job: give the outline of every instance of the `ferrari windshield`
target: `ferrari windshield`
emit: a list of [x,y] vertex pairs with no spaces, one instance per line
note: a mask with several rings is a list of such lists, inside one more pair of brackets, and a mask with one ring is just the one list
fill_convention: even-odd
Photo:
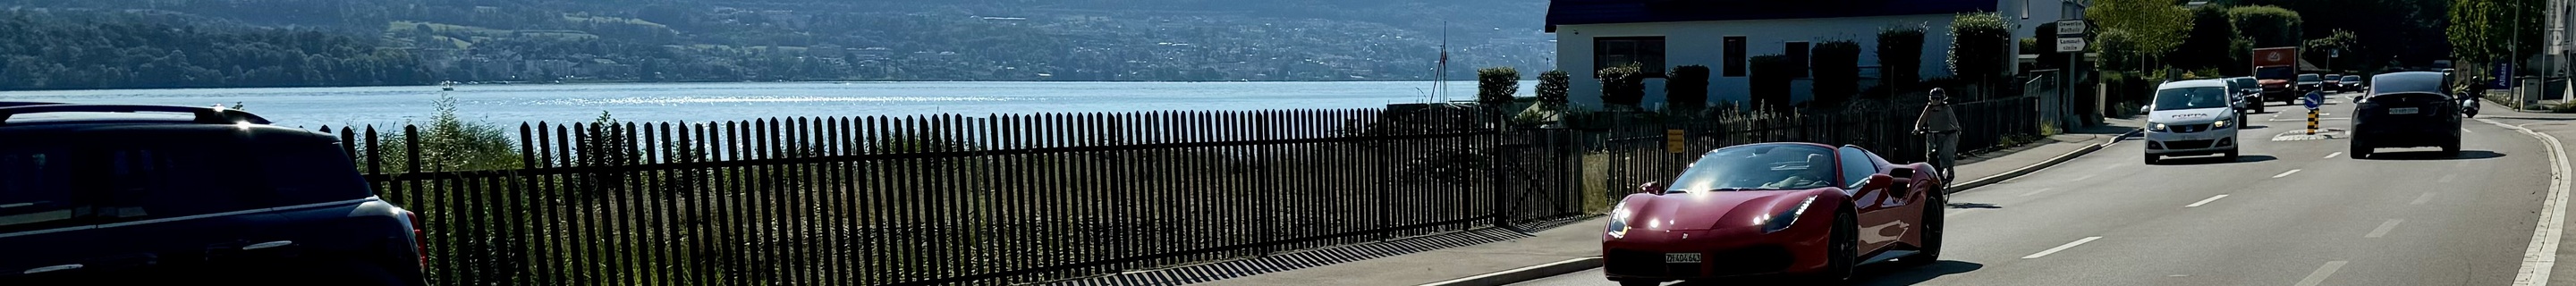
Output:
[[1674,180],[1667,192],[1807,189],[1834,186],[1834,159],[1830,148],[1807,145],[1778,144],[1742,146],[1718,150],[1701,158]]
[[2226,97],[2226,91],[2219,87],[2189,87],[2185,88],[2174,88],[2159,90],[2156,95],[2154,105],[2155,110],[2178,110],[2228,107],[2229,101]]

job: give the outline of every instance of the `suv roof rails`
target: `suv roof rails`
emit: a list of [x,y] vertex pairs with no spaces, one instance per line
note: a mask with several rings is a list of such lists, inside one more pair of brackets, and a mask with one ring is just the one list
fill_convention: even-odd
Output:
[[271,124],[271,121],[257,115],[240,110],[217,107],[197,107],[142,105],[109,105],[41,103],[17,105],[8,105],[12,103],[0,103],[0,125],[5,125],[8,118],[23,114],[81,112],[113,112],[117,113],[148,112],[190,113],[195,115],[194,122],[205,124],[234,124],[238,123]]

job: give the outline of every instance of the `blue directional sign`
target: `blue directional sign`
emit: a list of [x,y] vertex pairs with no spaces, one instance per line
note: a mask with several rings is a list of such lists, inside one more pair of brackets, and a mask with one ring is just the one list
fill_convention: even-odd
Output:
[[2306,94],[2304,102],[2305,107],[2309,109],[2317,109],[2320,107],[2323,97],[2320,92],[2312,91]]
[[2493,81],[2489,83],[2491,89],[2508,89],[2512,88],[2513,69],[2511,63],[2498,63],[2496,67],[2495,74],[2497,75]]

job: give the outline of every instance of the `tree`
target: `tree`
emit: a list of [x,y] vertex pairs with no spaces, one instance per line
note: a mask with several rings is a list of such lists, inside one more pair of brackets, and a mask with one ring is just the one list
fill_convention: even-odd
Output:
[[1518,90],[1519,73],[1512,67],[1493,67],[1478,70],[1479,83],[1478,88],[1478,103],[1490,112],[1500,112],[1504,108],[1511,105]]
[[2193,23],[2193,12],[2186,10],[2169,0],[2102,0],[2096,2],[2094,7],[2085,11],[2086,16],[2105,30],[2125,31],[2138,41],[2136,53],[2146,56],[2158,56],[2173,52],[2185,41]]
[[[2346,51],[2359,43],[2356,35],[2350,31],[2339,29],[2334,29],[2327,37],[2310,40],[2305,43],[2305,50],[2311,53],[2323,55],[2328,55],[2339,52]],[[2322,68],[2331,69],[2338,69],[2333,66],[2325,66]],[[2360,61],[2348,61],[2351,62],[2362,62]]]
[[2238,36],[2238,31],[2227,15],[2226,9],[2213,5],[2191,9],[2192,19],[2190,32],[2183,42],[2171,56],[2182,67],[2195,70],[2211,68],[2225,69],[2236,66],[2230,53],[2234,42]]
[[1709,67],[1698,65],[1685,65],[1674,67],[1667,76],[1666,91],[1667,111],[1684,114],[1696,114],[1705,109],[1708,97],[1708,87],[1710,72]]
[[1884,28],[1877,34],[1877,48],[1876,52],[1882,66],[1881,71],[1882,84],[1892,91],[1904,90],[1920,80],[1921,63],[1924,56],[1922,51],[1924,43],[1925,26],[1918,24],[1913,25],[1900,25]]
[[[1999,13],[1963,13],[1956,16],[1949,31],[1952,41],[1946,62],[1954,76],[1988,88],[1993,88],[1996,80],[2003,75],[2012,56],[2010,52],[2012,42],[2011,25]],[[1982,95],[1968,95],[1970,99],[1982,99]]]
[[1553,111],[1564,110],[1569,104],[1568,94],[1570,90],[1570,75],[1566,72],[1559,70],[1551,70],[1540,74],[1538,84],[1534,93],[1537,98],[1539,106],[1543,109]]
[[2228,9],[2228,14],[2235,27],[2239,30],[2239,35],[2251,40],[2254,47],[2261,48],[2298,46],[2303,40],[2300,30],[2302,23],[2300,13],[2274,6],[2243,6]]

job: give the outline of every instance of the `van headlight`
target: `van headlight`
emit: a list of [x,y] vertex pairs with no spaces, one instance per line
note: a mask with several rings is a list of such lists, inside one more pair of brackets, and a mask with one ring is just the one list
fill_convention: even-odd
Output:
[[2229,122],[2225,120],[2220,120],[2213,123],[2211,128],[2215,129],[2216,128],[2227,128],[2229,123]]
[[2169,130],[2167,125],[2162,123],[2156,123],[2148,126],[2148,131],[2157,132],[2165,132]]

